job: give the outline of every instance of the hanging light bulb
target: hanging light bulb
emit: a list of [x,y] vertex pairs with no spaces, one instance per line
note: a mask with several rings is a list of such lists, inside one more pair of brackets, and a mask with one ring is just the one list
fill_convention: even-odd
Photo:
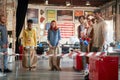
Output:
[[45,5],[48,5],[48,0],[45,0]]
[[89,6],[90,4],[91,6],[90,1],[86,1],[86,4],[85,5]]
[[66,6],[70,6],[71,5],[70,1],[66,1]]

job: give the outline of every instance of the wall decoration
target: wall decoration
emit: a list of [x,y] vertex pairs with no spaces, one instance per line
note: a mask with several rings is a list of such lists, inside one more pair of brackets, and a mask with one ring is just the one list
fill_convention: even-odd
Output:
[[84,15],[84,11],[82,10],[75,10],[74,13],[75,22],[78,22],[79,15],[80,16]]
[[51,22],[52,20],[56,20],[56,11],[54,10],[47,10],[47,22]]
[[74,32],[75,28],[74,23],[58,23],[57,25],[60,29],[62,39],[63,38],[71,38],[69,37],[74,36]]
[[41,9],[40,12],[41,17],[40,18],[40,22],[43,23],[45,19],[45,17],[41,16],[44,14],[44,10]]
[[[74,36],[75,31],[74,33],[75,27],[74,23],[58,23],[57,25],[60,29],[62,39],[63,38],[71,38],[69,37]],[[47,35],[48,35],[48,30],[50,27],[50,23],[47,23],[46,25],[46,29],[44,34]]]
[[60,21],[73,21],[73,10],[57,10],[57,20]]
[[89,15],[93,15],[93,11],[85,11],[84,14],[85,18],[86,17]]
[[38,24],[38,9],[30,8],[28,8],[27,13],[27,19],[32,19],[34,24]]
[[50,27],[50,23],[48,23],[50,22],[46,23],[45,28],[45,30],[48,30]]
[[44,24],[42,22],[40,25],[40,29],[44,30],[42,29],[44,29]]
[[42,15],[44,14],[44,10],[41,9],[40,12],[41,16]]
[[43,22],[45,19],[45,18],[41,16],[40,18],[40,22],[43,23]]

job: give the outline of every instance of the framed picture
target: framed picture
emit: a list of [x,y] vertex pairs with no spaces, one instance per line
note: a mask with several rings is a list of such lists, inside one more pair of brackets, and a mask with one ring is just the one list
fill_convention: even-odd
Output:
[[51,22],[52,20],[56,20],[56,11],[54,10],[47,10],[47,22]]
[[60,21],[73,21],[73,10],[57,10],[57,20]]
[[34,24],[38,24],[38,9],[30,8],[28,8],[27,13],[27,19],[32,19]]
[[79,16],[80,16],[84,15],[84,11],[82,10],[75,10],[74,12],[74,16],[75,20],[74,18],[75,22],[79,22],[78,21]]

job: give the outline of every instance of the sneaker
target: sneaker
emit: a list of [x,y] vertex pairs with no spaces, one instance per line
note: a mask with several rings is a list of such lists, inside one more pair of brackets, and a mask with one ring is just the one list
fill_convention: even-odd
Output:
[[4,73],[8,73],[12,72],[12,71],[8,69],[4,69]]
[[31,68],[31,71],[36,71],[36,68]]
[[6,74],[0,72],[0,77],[2,77],[6,76]]

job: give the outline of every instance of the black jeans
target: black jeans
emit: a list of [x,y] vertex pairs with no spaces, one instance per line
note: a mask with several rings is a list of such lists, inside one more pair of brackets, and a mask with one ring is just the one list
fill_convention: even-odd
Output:
[[99,47],[92,47],[91,51],[94,52],[98,52],[99,51]]

